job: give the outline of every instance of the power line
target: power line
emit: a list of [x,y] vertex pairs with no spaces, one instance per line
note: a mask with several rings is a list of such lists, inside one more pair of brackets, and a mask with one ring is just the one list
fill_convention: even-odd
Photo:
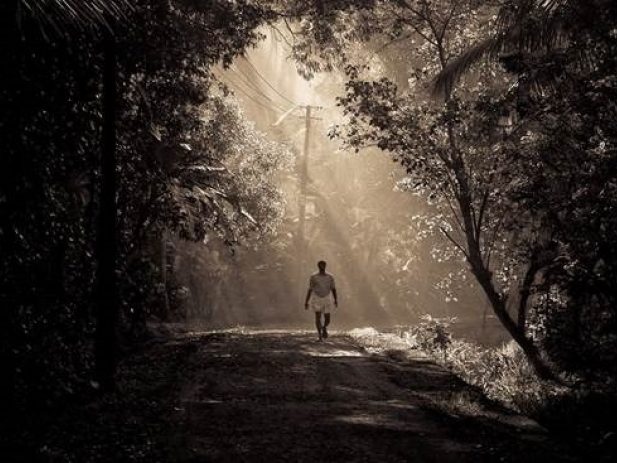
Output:
[[287,110],[285,107],[280,105],[275,101],[260,91],[253,92],[254,88],[249,85],[244,84],[242,81],[238,81],[230,80],[230,82],[246,91],[248,91],[253,97],[257,98],[261,97],[267,101],[266,105],[270,105],[277,110],[282,112],[286,112]]
[[297,103],[293,101],[281,93],[263,76],[246,56],[243,56],[244,59],[255,72],[260,79],[264,82],[278,95],[294,106],[302,106]]
[[282,112],[281,108],[274,107],[268,104],[264,103],[260,101],[252,95],[237,84],[230,82],[226,82],[234,91],[238,91],[247,97],[255,103],[263,108],[273,111],[278,112]]
[[[268,87],[272,89],[278,95],[289,103],[295,106],[302,107],[306,106],[293,101],[281,93],[261,74],[248,58],[242,56],[246,62],[250,65],[260,79],[268,85]],[[318,107],[319,109],[324,110],[332,109],[337,107],[337,104],[333,104],[325,107],[321,106]],[[246,77],[243,73],[242,75]],[[262,93],[259,89],[260,93]]]
[[230,86],[234,90],[239,91],[249,98],[255,103],[263,108],[273,111],[278,112],[283,112],[285,111],[277,107],[273,107],[264,103],[263,103],[256,98],[237,84],[227,80],[226,84]]
[[275,106],[279,107],[277,102],[276,102],[268,95],[263,92],[260,88],[256,86],[243,74],[232,67],[228,68],[230,70],[239,77],[240,77],[242,81],[248,88],[252,89]]

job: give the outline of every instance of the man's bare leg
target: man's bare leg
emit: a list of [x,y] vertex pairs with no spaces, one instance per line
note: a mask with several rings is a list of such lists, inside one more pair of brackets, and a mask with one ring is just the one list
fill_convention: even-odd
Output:
[[327,327],[330,323],[330,313],[325,313],[324,316],[324,322],[322,331],[323,333],[323,337],[326,338],[328,337]]
[[315,312],[315,322],[319,338],[320,341],[322,341],[322,331],[321,316],[321,312]]

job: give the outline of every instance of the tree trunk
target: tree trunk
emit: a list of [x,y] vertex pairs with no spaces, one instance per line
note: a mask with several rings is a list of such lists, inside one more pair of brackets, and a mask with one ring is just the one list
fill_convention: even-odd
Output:
[[480,337],[484,343],[485,342],[487,338],[486,334],[487,322],[487,318],[488,304],[485,304],[483,311],[482,317],[482,321],[480,333]]
[[163,294],[164,312],[161,318],[163,322],[164,321],[169,321],[171,309],[170,308],[167,279],[167,229],[163,228],[161,237],[160,250],[161,283],[163,290]]
[[[513,339],[521,348],[537,374],[540,378],[555,381],[559,380],[542,359],[538,349],[519,326],[511,317],[507,310],[505,300],[500,293],[496,290],[492,280],[492,274],[483,261],[479,239],[475,233],[475,228],[482,224],[475,225],[472,209],[472,202],[470,189],[467,180],[463,163],[459,156],[453,160],[453,168],[459,188],[458,201],[461,214],[463,221],[467,252],[467,258],[473,273],[488,299],[495,314]],[[456,152],[456,145],[452,144],[453,152]],[[450,134],[451,139],[454,134]]]
[[530,339],[526,336],[524,332],[511,317],[507,310],[505,302],[503,298],[495,289],[491,280],[491,274],[485,267],[478,268],[476,264],[472,263],[472,270],[477,280],[483,289],[490,303],[495,314],[516,343],[520,346],[535,371],[540,378],[555,381],[559,380],[552,371],[541,358],[540,352]]
[[536,264],[535,260],[532,260],[529,268],[526,273],[521,285],[519,292],[518,314],[517,319],[519,328],[524,334],[526,331],[526,325],[528,301],[531,295],[531,288],[537,272],[539,268]]
[[97,237],[97,264],[95,297],[96,311],[95,355],[95,373],[96,379],[103,390],[114,389],[117,349],[117,337],[116,328],[119,311],[119,302],[116,279],[117,233],[116,176],[116,45],[111,32],[107,32],[103,42],[104,50],[103,77],[101,174],[100,212],[99,210]]

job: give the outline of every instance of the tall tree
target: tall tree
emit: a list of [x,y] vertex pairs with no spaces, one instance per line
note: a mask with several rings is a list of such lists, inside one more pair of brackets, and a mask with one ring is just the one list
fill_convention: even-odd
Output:
[[101,183],[97,241],[97,266],[95,298],[96,310],[95,360],[96,377],[103,389],[108,390],[113,389],[117,357],[117,323],[119,312],[119,299],[116,278],[118,247],[117,206],[116,202],[117,194],[116,128],[117,118],[117,62],[116,41],[112,30],[104,32],[103,45],[103,82],[101,148]]
[[[514,76],[514,84],[502,92],[500,105],[513,108],[518,120],[516,129],[501,148],[521,169],[517,187],[511,190],[510,197],[528,217],[527,223],[515,231],[529,235],[530,264],[524,280],[526,289],[519,305],[519,324],[523,325],[528,317],[527,301],[531,301],[530,292],[543,294],[531,305],[533,317],[547,329],[536,333],[554,359],[559,359],[562,366],[589,369],[594,365],[601,371],[614,363],[614,346],[616,293],[607,282],[614,278],[617,267],[614,244],[614,196],[610,194],[615,185],[615,133],[610,121],[615,119],[615,65],[617,10],[614,2],[599,1],[579,2],[566,0],[549,2],[512,0],[502,4],[496,25],[487,36],[455,58],[438,76],[434,87],[437,94],[452,87],[478,62],[488,61],[500,62]],[[597,17],[598,10],[603,12],[601,19]]]
[[[10,39],[2,52],[7,68],[0,93],[3,109],[0,133],[5,154],[1,157],[0,210],[0,246],[7,251],[1,265],[3,320],[0,347],[10,369],[11,383],[23,386],[11,389],[22,398],[63,397],[88,384],[92,367],[99,383],[106,388],[112,385],[116,327],[120,327],[120,340],[129,339],[127,321],[143,325],[149,313],[156,313],[156,282],[160,281],[158,253],[150,247],[165,226],[177,231],[182,209],[163,207],[176,190],[175,177],[164,172],[202,130],[217,130],[203,121],[200,108],[216,86],[210,68],[222,60],[228,65],[234,57],[260,38],[257,28],[270,14],[254,2],[141,0],[136,2],[92,0],[19,1],[2,4],[3,33]],[[230,231],[246,220],[239,210],[222,225],[215,215],[227,207],[214,193],[204,190],[199,204],[209,204],[197,213],[194,238],[218,227]],[[201,190],[200,177],[186,175],[184,192]],[[203,176],[224,185],[226,179],[209,170]],[[217,143],[199,149],[216,159]],[[187,194],[180,203],[196,200]],[[96,356],[91,346],[94,333]]]
[[[437,106],[429,100],[431,78],[446,68],[453,57],[462,52],[467,44],[482,35],[482,28],[491,12],[484,2],[467,0],[449,1],[402,0],[391,2],[346,2],[330,18],[314,17],[314,21],[296,32],[302,37],[297,43],[296,55],[308,54],[312,45],[323,51],[309,65],[315,67],[354,63],[354,54],[364,56],[348,42],[349,36],[339,31],[355,27],[352,37],[384,43],[382,49],[392,44],[414,46],[407,54],[410,68],[409,87],[401,92],[388,78],[380,78],[358,66],[348,66],[347,95],[341,100],[351,123],[340,132],[356,148],[373,145],[390,152],[407,169],[409,189],[424,195],[441,208],[440,219],[434,222],[448,240],[462,255],[501,323],[520,346],[539,375],[546,378],[554,377],[533,341],[510,313],[508,305],[513,258],[509,255],[503,222],[514,215],[502,193],[513,173],[503,158],[493,155],[498,118],[494,112],[486,117],[478,114],[477,105],[491,103],[491,88],[471,84],[456,91],[450,86],[445,88],[443,105]],[[324,52],[335,48],[346,50],[335,57]],[[486,73],[495,73],[496,69],[485,68]]]
[[51,28],[54,34],[62,35],[67,33],[67,27],[77,30],[84,29],[90,32],[94,40],[101,40],[103,53],[102,78],[103,93],[101,113],[102,117],[101,144],[101,189],[97,239],[97,271],[95,297],[97,306],[96,315],[97,320],[95,341],[96,377],[105,390],[112,388],[115,369],[116,344],[115,333],[119,310],[116,280],[117,238],[116,199],[117,192],[116,169],[116,133],[117,63],[114,27],[119,18],[125,15],[123,9],[129,9],[128,3],[123,0],[102,1],[98,0],[76,1],[43,0],[33,1],[21,0],[18,4],[18,20],[24,9],[41,23],[41,31]]

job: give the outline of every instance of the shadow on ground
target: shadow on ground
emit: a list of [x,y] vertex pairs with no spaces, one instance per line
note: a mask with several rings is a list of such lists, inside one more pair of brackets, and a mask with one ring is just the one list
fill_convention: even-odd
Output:
[[574,461],[563,448],[550,441],[544,430],[528,419],[512,414],[483,398],[480,393],[440,367],[422,359],[399,361],[368,354],[342,334],[320,343],[307,333],[262,333],[226,334],[201,344],[191,361],[190,377],[185,378],[176,418],[180,424],[176,441],[175,460],[188,462],[211,461],[380,461],[447,462],[544,461]]

